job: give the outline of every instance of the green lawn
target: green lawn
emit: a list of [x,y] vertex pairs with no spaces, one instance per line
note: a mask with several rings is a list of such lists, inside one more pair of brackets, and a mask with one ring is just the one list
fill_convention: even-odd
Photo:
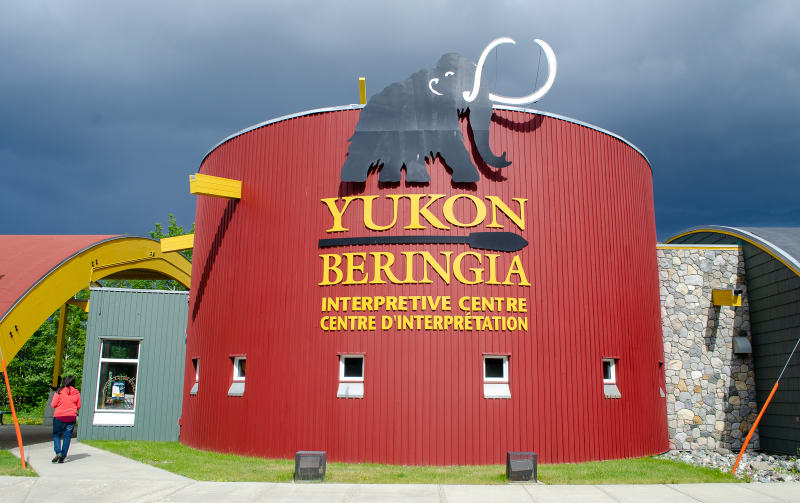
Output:
[[[32,410],[30,411],[18,411],[18,418],[19,424],[24,425],[41,425],[43,422],[43,411],[39,410]],[[9,423],[7,424],[13,424],[11,416],[7,416],[3,419]]]
[[546,465],[539,466],[539,479],[549,484],[662,484],[732,482],[743,482],[728,473],[709,468],[699,467],[675,461],[650,457],[624,459],[582,463]]
[[[214,481],[289,481],[293,479],[294,460],[258,458],[196,450],[174,442],[116,441],[95,440],[84,443],[197,480]],[[706,468],[700,468],[669,460],[650,458],[632,459],[570,464],[539,465],[539,480],[548,484],[646,484],[669,483],[738,482],[729,474]],[[404,466],[372,464],[327,463],[326,481],[341,483],[407,483],[430,484],[506,484],[505,465],[462,466]]]
[[[46,398],[40,405],[24,410],[16,409],[19,424],[32,425],[41,425],[43,422],[43,417],[46,404]],[[6,414],[3,419],[5,424],[13,424],[12,418],[11,414]],[[0,409],[8,411],[10,410],[7,405],[0,407]]]
[[0,476],[21,476],[36,477],[39,475],[29,467],[27,470],[22,470],[20,459],[16,457],[7,450],[0,450]]

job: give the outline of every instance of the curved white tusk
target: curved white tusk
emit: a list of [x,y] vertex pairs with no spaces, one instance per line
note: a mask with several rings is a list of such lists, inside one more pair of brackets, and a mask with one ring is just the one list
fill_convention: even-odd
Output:
[[517,98],[506,97],[489,93],[489,100],[498,103],[510,105],[523,105],[532,103],[542,98],[549,91],[553,84],[556,76],[557,68],[557,61],[554,53],[551,47],[545,41],[538,39],[533,40],[542,48],[546,56],[549,72],[547,79],[543,86],[538,90],[529,95]]
[[431,92],[436,95],[441,95],[443,94],[438,92],[433,88],[433,84],[438,84],[439,80],[438,78],[434,78],[429,81],[429,82],[428,86]]
[[472,102],[477,96],[479,92],[482,69],[485,61],[492,49],[499,45],[508,43],[515,44],[513,39],[506,37],[502,37],[494,40],[483,50],[476,67],[473,88],[471,93],[464,91],[463,94],[465,101]]

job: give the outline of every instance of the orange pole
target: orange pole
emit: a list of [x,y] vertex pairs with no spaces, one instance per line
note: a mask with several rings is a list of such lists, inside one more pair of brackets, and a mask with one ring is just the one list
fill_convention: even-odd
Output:
[[734,476],[737,468],[751,438],[773,396],[778,389],[779,381],[776,382],[771,391],[760,412],[746,437],[736,461],[731,472]]
[[27,469],[26,465],[21,434],[18,420],[14,404],[7,372],[6,364],[2,355],[2,351],[0,348],[0,360],[2,364],[3,373],[13,419],[18,445],[20,451],[21,465],[23,470]]

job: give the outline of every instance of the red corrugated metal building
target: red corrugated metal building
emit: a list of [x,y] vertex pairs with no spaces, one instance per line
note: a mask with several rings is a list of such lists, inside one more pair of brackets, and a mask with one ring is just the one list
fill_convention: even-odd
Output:
[[[537,451],[540,462],[568,462],[647,455],[668,450],[651,167],[642,153],[618,136],[574,120],[529,110],[496,107],[490,130],[492,150],[506,153],[512,164],[500,171],[483,166],[477,184],[455,184],[439,159],[429,164],[430,184],[379,184],[373,172],[365,184],[340,182],[340,173],[360,111],[359,105],[303,113],[257,125],[223,141],[206,156],[199,172],[243,181],[241,201],[198,197],[180,442],[199,448],[269,457],[292,457],[297,450],[325,450],[332,461],[454,465],[504,462],[506,451]],[[319,239],[394,236],[466,236],[473,232],[511,232],[527,239],[527,246],[515,252],[477,250],[466,244],[361,244],[320,249]]]

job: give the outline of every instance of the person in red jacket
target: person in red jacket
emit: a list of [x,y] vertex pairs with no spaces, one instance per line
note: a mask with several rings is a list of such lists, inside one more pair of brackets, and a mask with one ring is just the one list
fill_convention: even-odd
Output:
[[80,391],[74,387],[75,381],[72,376],[68,376],[63,379],[62,385],[57,390],[53,397],[51,405],[54,409],[53,428],[53,432],[54,448],[56,456],[52,459],[52,463],[63,463],[67,455],[73,431],[79,410],[81,406]]

